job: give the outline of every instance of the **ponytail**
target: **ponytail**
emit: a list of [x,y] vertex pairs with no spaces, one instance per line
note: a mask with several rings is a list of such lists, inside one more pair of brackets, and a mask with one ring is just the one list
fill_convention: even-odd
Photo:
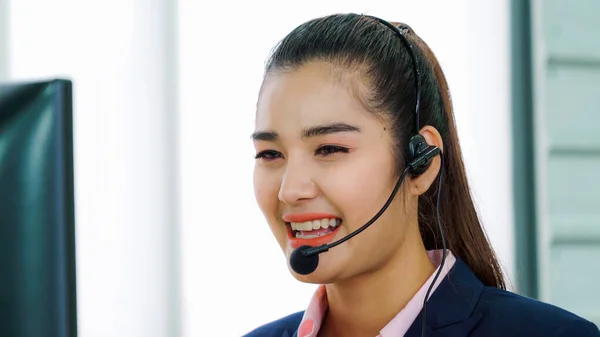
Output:
[[[448,249],[467,264],[478,278],[486,285],[506,289],[504,277],[500,265],[493,249],[485,233],[474,204],[470,191],[456,129],[451,98],[445,76],[435,56],[428,46],[419,38],[411,34],[412,42],[422,55],[428,69],[433,75],[441,102],[442,118],[446,124],[444,142],[444,166],[440,205],[440,215]],[[419,221],[421,233],[426,249],[439,249],[442,245],[441,238],[438,234],[436,212],[437,188],[432,188],[419,199]],[[431,186],[437,186],[436,182]]]

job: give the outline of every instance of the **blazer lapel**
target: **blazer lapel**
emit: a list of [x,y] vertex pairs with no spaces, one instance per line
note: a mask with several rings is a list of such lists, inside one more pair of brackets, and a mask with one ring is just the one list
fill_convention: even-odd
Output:
[[[480,297],[484,287],[481,281],[477,278],[466,264],[457,258],[457,261],[446,277],[432,295],[427,303],[427,313],[426,317],[427,323],[427,336],[434,337],[458,336],[462,337],[467,336],[478,324],[482,317],[481,314],[472,314],[475,307]],[[415,320],[404,337],[421,337],[422,323],[422,311]]]

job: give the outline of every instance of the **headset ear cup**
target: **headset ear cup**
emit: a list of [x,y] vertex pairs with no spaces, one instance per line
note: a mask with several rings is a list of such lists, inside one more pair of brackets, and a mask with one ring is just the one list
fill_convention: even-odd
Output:
[[[418,134],[410,138],[408,146],[409,161],[412,162],[416,161],[418,159],[425,153],[429,146],[423,136]],[[431,158],[422,164],[414,168],[410,173],[414,176],[418,176],[422,174],[427,170],[431,163]]]

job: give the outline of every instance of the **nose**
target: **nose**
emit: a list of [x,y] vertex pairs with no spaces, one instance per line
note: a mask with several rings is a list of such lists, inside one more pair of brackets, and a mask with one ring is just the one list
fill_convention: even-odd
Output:
[[311,174],[311,170],[304,165],[290,165],[293,163],[288,163],[281,184],[278,196],[281,201],[289,205],[295,205],[303,201],[316,198],[318,194],[318,189]]

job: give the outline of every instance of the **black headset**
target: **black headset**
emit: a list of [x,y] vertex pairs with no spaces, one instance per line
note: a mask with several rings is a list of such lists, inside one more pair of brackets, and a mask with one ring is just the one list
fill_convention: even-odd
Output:
[[421,88],[419,72],[416,56],[414,52],[413,47],[398,27],[395,26],[389,22],[379,18],[371,16],[367,16],[376,20],[389,28],[402,40],[408,51],[412,61],[413,71],[415,77],[416,91],[415,122],[415,127],[414,134],[411,138],[408,144],[408,157],[411,168],[410,172],[412,176],[418,176],[424,173],[430,165],[433,157],[424,155],[431,150],[437,153],[435,154],[441,153],[440,149],[435,146],[429,146],[423,136],[419,134],[420,128],[420,110]]
[[417,60],[412,46],[407,39],[399,29],[390,23],[377,17],[369,16],[391,29],[404,43],[408,51],[412,61],[416,87],[415,128],[414,134],[410,139],[407,145],[407,164],[385,204],[375,216],[365,224],[351,233],[335,242],[315,247],[305,245],[297,248],[290,254],[290,266],[296,273],[304,275],[312,273],[317,269],[319,262],[319,255],[340,244],[352,238],[370,226],[381,216],[392,202],[400,187],[405,177],[409,173],[413,176],[418,176],[424,173],[429,167],[434,157],[440,154],[441,166],[439,173],[439,181],[436,208],[437,220],[442,241],[443,249],[443,255],[441,263],[435,276],[426,294],[423,306],[422,329],[422,336],[425,336],[426,326],[426,306],[430,293],[438,278],[444,266],[446,258],[446,243],[440,216],[439,211],[441,191],[442,187],[443,157],[441,149],[436,146],[432,146],[427,143],[423,136],[419,134],[419,115],[421,92],[420,81]]
[[438,278],[444,266],[447,254],[446,242],[439,212],[440,198],[442,188],[443,156],[442,151],[436,146],[429,146],[423,136],[419,134],[420,129],[419,124],[419,116],[421,93],[420,77],[418,68],[417,59],[412,46],[400,29],[389,22],[373,16],[369,16],[392,30],[402,41],[406,47],[411,58],[414,72],[416,87],[415,126],[415,131],[408,144],[408,159],[409,163],[407,169],[409,169],[412,176],[418,176],[424,173],[429,167],[434,156],[440,154],[441,165],[439,175],[439,182],[436,206],[436,212],[438,225],[443,247],[443,254],[441,263],[436,274],[429,287],[424,300],[422,312],[422,336],[425,336],[426,328],[426,306],[430,293]]

